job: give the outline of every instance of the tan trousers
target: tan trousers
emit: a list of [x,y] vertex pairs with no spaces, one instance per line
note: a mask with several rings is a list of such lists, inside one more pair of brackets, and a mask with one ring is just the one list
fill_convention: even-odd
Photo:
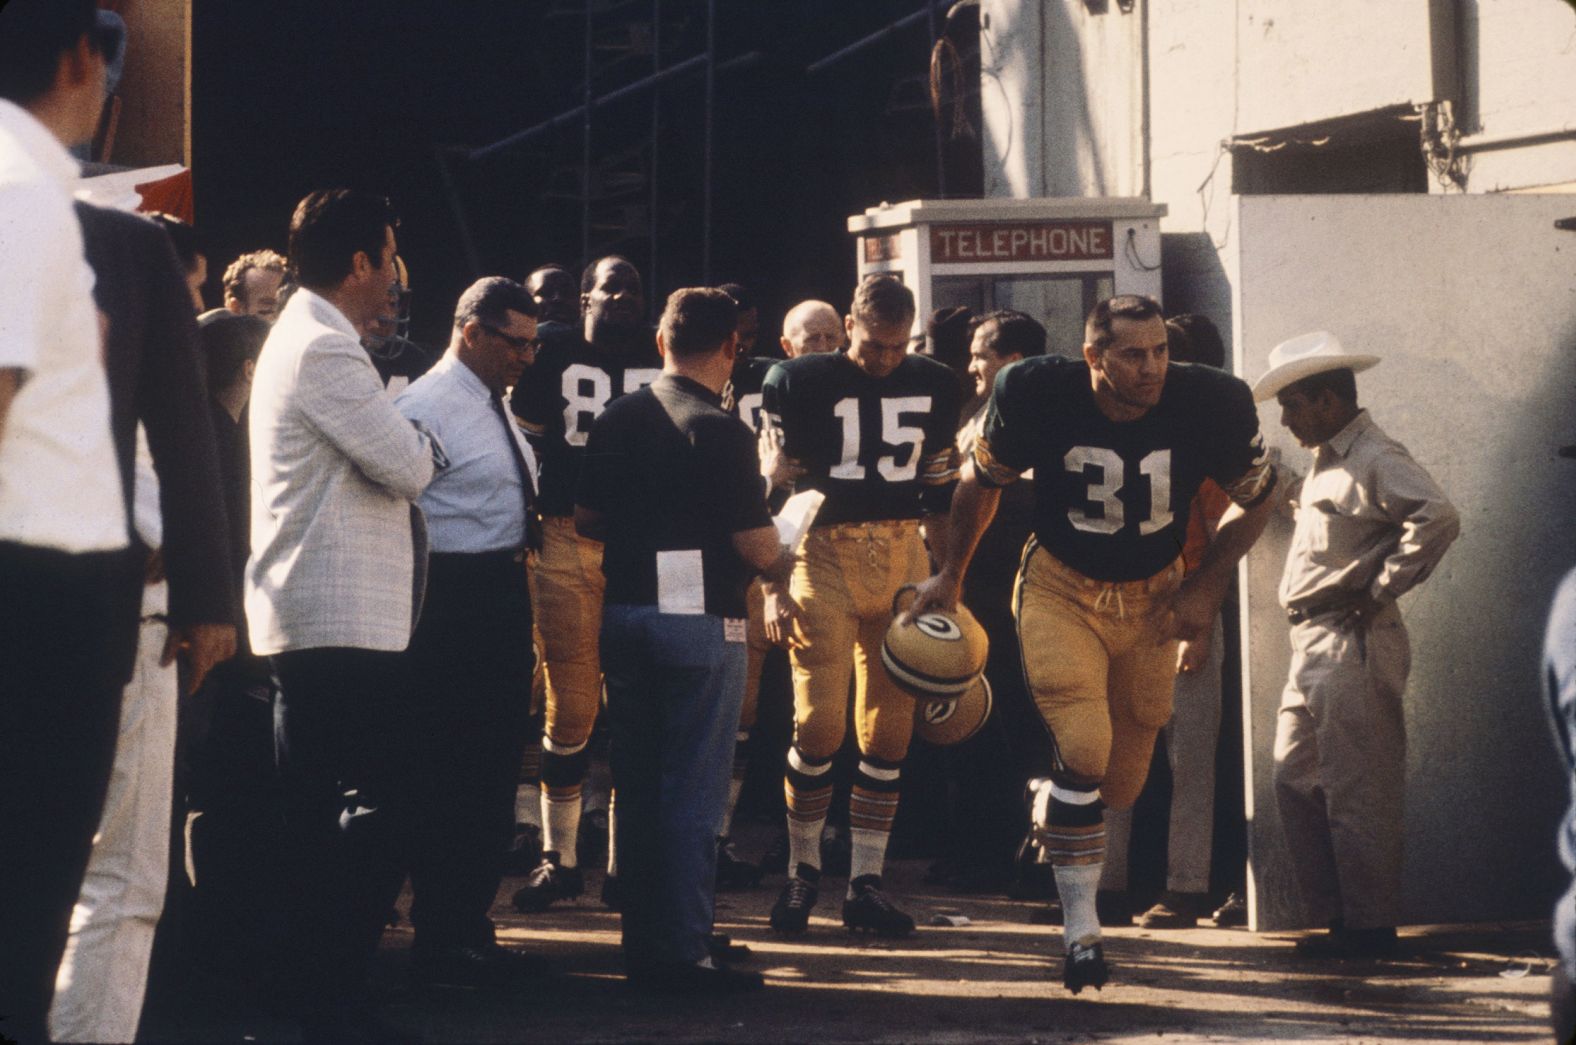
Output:
[[1160,641],[1148,617],[1152,609],[1175,592],[1183,577],[1180,559],[1149,579],[1116,583],[1094,581],[1060,562],[1031,538],[1019,576],[1015,604],[1025,675],[1037,706],[1052,735],[1057,763],[1072,784],[1098,785],[1106,807],[1119,810],[1131,807],[1143,787],[1158,730],[1170,719],[1177,641]]
[[900,586],[919,583],[929,575],[929,559],[915,520],[844,524],[812,529],[790,583],[790,591],[804,610],[806,647],[791,651],[795,712],[795,745],[814,762],[829,758],[843,745],[850,673],[854,679],[854,718],[860,752],[894,764],[905,757],[912,734],[915,702],[892,682],[881,664],[880,649],[893,617],[892,600]]
[[601,672],[598,646],[605,581],[602,571],[602,544],[576,535],[570,517],[548,517],[543,520],[543,549],[530,576],[534,618],[541,651],[546,685],[545,735],[555,746],[573,748],[585,744],[591,733],[601,700]]
[[1395,926],[1399,920],[1404,826],[1405,739],[1402,697],[1410,665],[1409,639],[1398,610],[1392,603],[1362,629],[1336,630],[1327,614],[1291,628],[1292,660],[1278,715],[1274,752],[1276,798],[1289,852],[1309,918],[1318,925],[1340,916],[1351,929]]

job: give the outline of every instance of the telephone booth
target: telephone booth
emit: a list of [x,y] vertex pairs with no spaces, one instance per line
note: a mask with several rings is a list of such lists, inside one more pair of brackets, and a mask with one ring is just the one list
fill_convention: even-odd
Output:
[[1139,293],[1159,299],[1161,291],[1161,244],[1159,222],[1167,207],[1137,198],[1041,198],[1033,199],[919,200],[873,207],[848,219],[847,227],[856,238],[858,275],[891,271],[913,290],[917,302],[916,333],[923,333],[925,320],[936,309],[965,305],[977,312],[1011,308],[1028,314],[1047,326],[1050,351],[1073,356],[1081,351],[1083,320],[1095,303],[1116,294]]

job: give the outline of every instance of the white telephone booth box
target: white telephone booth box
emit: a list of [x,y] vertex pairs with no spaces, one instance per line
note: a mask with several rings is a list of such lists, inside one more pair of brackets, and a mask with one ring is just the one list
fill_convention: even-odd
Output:
[[856,238],[858,275],[887,271],[899,275],[917,297],[916,333],[923,332],[925,319],[936,309],[964,305],[978,312],[1000,309],[1019,310],[1046,324],[1050,350],[1073,356],[1081,351],[1083,319],[1096,302],[1117,294],[1141,293],[1159,299],[1161,291],[1161,245],[1159,221],[1167,207],[1140,198],[1039,198],[1035,199],[924,200],[878,205],[848,219],[847,227]]

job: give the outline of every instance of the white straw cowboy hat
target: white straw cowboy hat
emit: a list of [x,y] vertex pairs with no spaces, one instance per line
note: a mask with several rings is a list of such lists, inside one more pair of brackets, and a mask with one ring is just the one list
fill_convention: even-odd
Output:
[[1287,387],[1312,375],[1338,369],[1349,369],[1355,372],[1365,370],[1380,362],[1380,358],[1373,355],[1347,352],[1333,333],[1317,330],[1279,343],[1268,355],[1269,368],[1252,386],[1254,400],[1260,402],[1271,399]]

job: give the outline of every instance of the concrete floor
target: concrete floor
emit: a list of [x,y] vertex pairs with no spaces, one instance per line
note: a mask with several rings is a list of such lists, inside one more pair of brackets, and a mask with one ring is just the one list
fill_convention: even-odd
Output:
[[[956,897],[922,886],[923,862],[900,862],[889,868],[890,890],[924,927],[911,939],[892,943],[851,936],[839,924],[842,881],[829,878],[809,934],[789,941],[772,936],[765,920],[782,878],[771,878],[759,889],[719,897],[717,926],[748,946],[770,986],[763,992],[730,998],[672,1000],[631,995],[621,982],[617,916],[596,901],[601,876],[591,874],[586,897],[540,915],[520,916],[506,902],[519,880],[506,878],[495,913],[502,942],[556,959],[562,975],[509,996],[407,988],[408,925],[388,931],[377,971],[389,1021],[438,1042],[976,1042],[1299,1042],[1308,1043],[1545,1042],[1550,947],[1546,925],[1529,923],[1404,929],[1400,955],[1386,962],[1304,963],[1291,959],[1288,934],[1258,935],[1242,930],[1109,930],[1106,943],[1114,980],[1102,991],[1070,996],[1059,983],[1060,930],[1030,924],[1036,905],[997,898]],[[159,1036],[183,1040],[288,1040],[291,1030],[277,1020],[210,1013],[159,1030]],[[939,929],[925,924],[940,914],[963,915],[970,924]]]

